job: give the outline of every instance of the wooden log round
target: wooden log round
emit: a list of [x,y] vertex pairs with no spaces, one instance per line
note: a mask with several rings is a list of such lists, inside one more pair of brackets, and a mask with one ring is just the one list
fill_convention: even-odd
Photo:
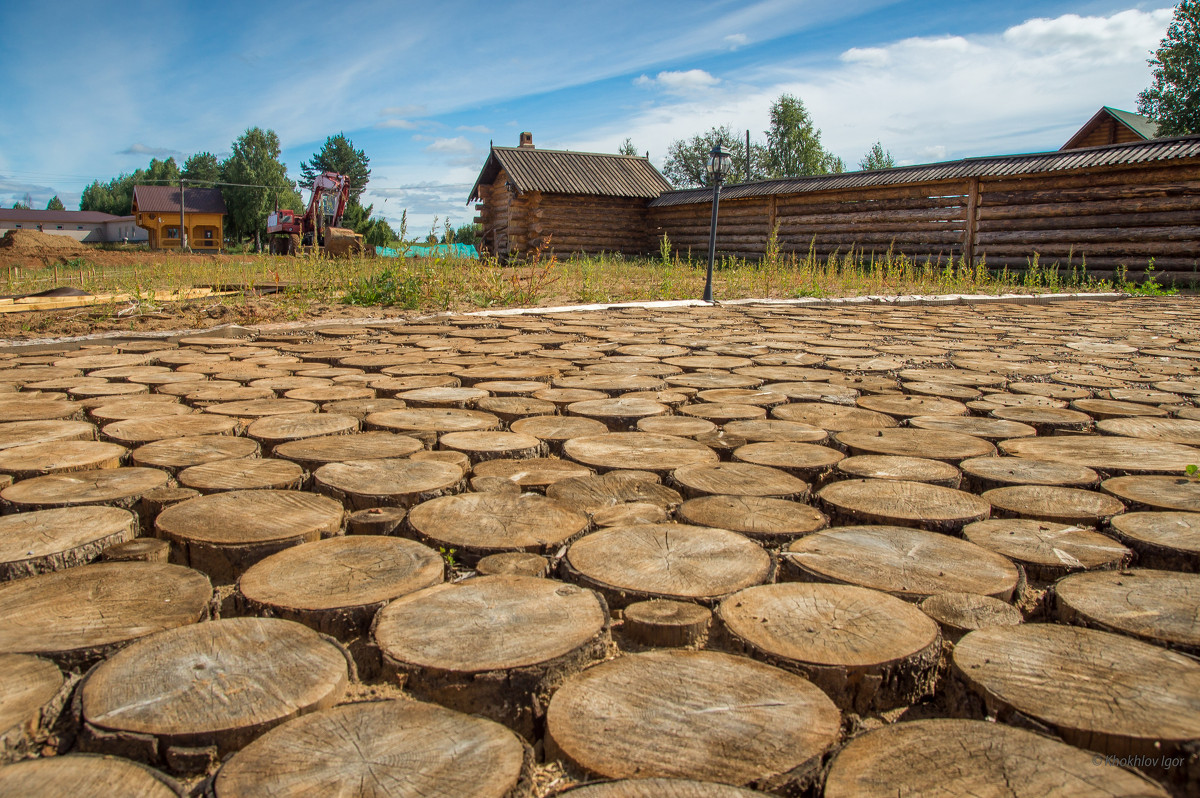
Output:
[[118,467],[47,475],[19,481],[0,492],[0,497],[21,512],[33,510],[86,505],[109,505],[135,510],[140,498],[145,492],[168,485],[170,478],[168,474],[158,469],[134,467]]
[[185,749],[209,749],[212,761],[239,749],[265,731],[295,716],[334,705],[344,694],[350,675],[345,650],[300,624],[279,619],[231,618],[167,631],[144,639],[117,653],[91,672],[80,689],[81,741],[87,750],[120,752],[149,763],[180,770],[200,759]]
[[858,407],[888,415],[898,419],[905,419],[917,416],[929,416],[938,417],[966,415],[968,411],[964,404],[952,399],[906,394],[879,394],[860,397],[855,401]]
[[209,405],[204,408],[205,413],[240,419],[247,422],[270,416],[317,412],[318,407],[316,403],[292,399],[265,398],[256,400],[230,401]]
[[723,425],[722,429],[727,434],[743,438],[752,443],[763,442],[786,442],[822,445],[828,441],[828,432],[818,427],[797,422],[772,419],[731,421]]
[[730,462],[711,465],[694,465],[677,468],[671,474],[671,482],[687,497],[710,495],[754,496],[803,499],[808,496],[809,484],[781,469],[743,462]]
[[353,535],[305,543],[276,553],[251,566],[237,581],[244,614],[283,618],[295,621],[344,641],[365,635],[377,611],[395,598],[443,582],[445,564],[439,553],[419,543],[402,538],[367,535]]
[[916,607],[886,593],[850,585],[798,583],[786,583],[749,588],[724,599],[716,613],[735,653],[742,653],[804,676],[823,690],[843,710],[861,714],[910,705],[932,694],[941,658],[941,635],[937,624]]
[[1030,581],[1039,586],[1044,586],[1070,573],[1081,570],[1108,569],[1120,569],[1132,559],[1132,552],[1117,541],[1088,528],[1056,522],[1024,519],[992,519],[971,524],[963,529],[963,535],[967,540],[1009,558],[1023,566]]
[[153,490],[143,494],[139,502],[138,508],[143,534],[152,535],[155,528],[154,523],[160,513],[168,507],[186,500],[198,497],[200,492],[191,488],[175,486],[168,486]]
[[637,645],[655,648],[700,648],[707,642],[714,613],[708,608],[692,603],[661,599],[632,603],[623,610],[623,622],[620,628],[621,637]]
[[106,549],[133,539],[138,535],[138,518],[127,510],[110,507],[81,506],[21,513],[0,517],[0,582],[83,565],[98,559]]
[[1142,567],[1200,573],[1200,513],[1164,512],[1133,512],[1114,517],[1111,522],[1112,530],[1120,541],[1136,552],[1138,565]]
[[139,446],[149,443],[170,438],[222,435],[234,435],[242,427],[238,419],[205,414],[194,414],[185,416],[156,416],[119,421],[104,426],[101,431],[103,438],[127,446]]
[[405,403],[400,400],[385,398],[375,398],[371,399],[343,400],[328,403],[322,406],[322,412],[353,417],[363,422],[366,417],[374,413],[405,409]]
[[867,454],[921,457],[955,463],[969,458],[994,455],[996,450],[992,443],[977,437],[961,433],[907,428],[899,429],[855,429],[839,432],[834,439],[853,454]]
[[1095,425],[1093,419],[1085,413],[1074,410],[1032,406],[1003,407],[990,412],[996,418],[1032,426],[1041,435],[1051,435],[1060,431],[1087,431]]
[[475,568],[480,575],[505,575],[539,577],[548,577],[550,569],[550,561],[545,557],[527,552],[502,552],[481,558]]
[[966,633],[977,629],[998,626],[1016,625],[1022,622],[1021,613],[1013,606],[996,598],[968,593],[940,593],[928,597],[919,603],[920,609],[939,624],[945,638],[956,643]]
[[450,463],[421,461],[406,459],[380,459],[376,460],[353,460],[326,464],[317,469],[312,478],[315,490],[341,502],[350,510],[394,506],[410,508],[419,503],[439,496],[461,492],[465,486],[464,471],[459,467]]
[[761,547],[742,535],[727,530],[679,524],[649,524],[606,528],[587,535],[571,544],[561,565],[570,580],[601,591],[612,607],[621,608],[635,601],[656,598],[692,601],[710,605],[739,590],[769,581],[773,575],[774,566],[770,556]]
[[[31,655],[6,653],[0,655],[0,693],[4,698],[0,703],[0,763],[12,762],[37,753],[39,748],[51,735],[67,700],[74,681],[68,681],[52,662]],[[0,795],[6,790],[4,776],[5,769],[0,768]]]
[[546,495],[582,512],[593,514],[603,509],[627,503],[650,503],[665,508],[674,508],[683,501],[682,496],[676,491],[658,483],[657,475],[647,472],[624,471],[618,470],[606,474],[583,477],[574,477],[554,483],[547,488]]
[[498,459],[481,462],[471,470],[476,477],[499,477],[513,481],[523,489],[544,489],[550,485],[565,479],[590,476],[593,472],[586,467],[570,461],[553,458],[530,458],[526,459]]
[[474,463],[495,459],[525,459],[543,457],[547,452],[548,446],[542,441],[534,436],[512,432],[479,430],[475,431],[454,432],[443,434],[439,440],[439,447],[446,450],[462,452]]
[[1014,798],[1039,798],[1050,795],[1092,795],[1110,798],[1166,798],[1167,792],[1147,778],[1099,760],[1093,753],[1033,732],[996,723],[973,720],[937,718],[900,723],[875,730],[852,740],[834,759],[825,782],[825,798],[891,798],[899,794],[935,798],[1005,795]]
[[1103,493],[1072,488],[1037,485],[996,488],[983,493],[982,498],[991,504],[996,515],[1095,527],[1104,524],[1113,516],[1124,512],[1125,508],[1120,501]]
[[824,754],[838,738],[840,711],[814,684],[798,676],[747,658],[706,651],[667,650],[623,656],[597,666],[571,679],[553,696],[547,715],[546,748],[548,757],[559,758],[586,773],[605,778],[684,777],[778,791],[805,789],[815,781]]
[[857,455],[840,460],[835,467],[838,475],[852,478],[897,480],[927,483],[955,489],[959,487],[961,480],[960,470],[950,463],[926,458],[891,455]]
[[794,421],[820,428],[829,432],[843,432],[847,430],[879,430],[883,428],[896,426],[896,420],[889,415],[857,407],[846,407],[841,404],[830,404],[826,402],[796,402],[773,408],[770,417],[783,421]]
[[429,462],[453,465],[458,468],[465,476],[473,473],[473,467],[470,459],[465,453],[454,450],[428,450],[422,449],[410,455],[408,459],[420,462]]
[[639,419],[636,425],[637,431],[655,434],[689,437],[714,432],[718,429],[717,425],[709,420],[684,416],[670,415],[672,416],[650,416]]
[[201,573],[175,565],[139,562],[111,562],[86,565],[0,584],[0,651],[41,655],[70,671],[89,666],[133,640],[166,629],[199,622],[207,617],[213,591],[209,580]]
[[1200,653],[1200,621],[1194,609],[1200,605],[1200,575],[1138,568],[1129,570],[1076,574],[1058,581],[1054,587],[1054,615],[1060,622],[1080,625],[1126,635],[1143,641],[1193,654]]
[[853,526],[825,529],[794,541],[784,550],[785,574],[795,580],[853,584],[887,592],[907,600],[920,600],[937,593],[966,592],[1010,600],[1018,584],[1019,572],[1010,560],[972,543],[929,531],[905,527],[883,526]]
[[131,453],[131,460],[135,466],[159,468],[173,474],[190,467],[216,462],[255,457],[259,454],[259,444],[252,439],[227,435],[203,435],[163,439],[140,446]]
[[1168,510],[1186,512],[1200,512],[1200,481],[1189,478],[1162,476],[1125,476],[1111,478],[1102,482],[1102,487],[1105,492],[1126,502],[1130,507],[1141,510]]
[[275,728],[236,753],[220,770],[212,786],[215,798],[249,798],[268,794],[276,798],[303,798],[314,795],[418,795],[424,798],[501,798],[513,794],[524,772],[524,748],[514,733],[491,721],[420,702],[391,700],[347,705],[305,715]]
[[603,599],[593,591],[555,581],[523,576],[485,576],[463,582],[439,585],[401,597],[378,612],[371,632],[382,653],[385,673],[401,678],[406,690],[419,698],[498,721],[531,740],[552,694],[568,677],[605,657],[610,643],[609,618]]
[[1124,418],[1104,420],[1098,423],[1096,428],[1101,434],[1121,436],[1146,440],[1162,441],[1195,446],[1200,445],[1200,420],[1182,419]]
[[718,457],[709,447],[687,438],[638,432],[629,432],[580,437],[567,440],[563,446],[563,453],[571,459],[602,471],[617,469],[635,469],[664,473],[689,465],[708,465],[717,463]]
[[823,446],[785,441],[768,441],[748,444],[735,449],[732,454],[733,461],[779,469],[797,478],[811,482],[823,479],[846,455],[836,450]]
[[477,409],[494,414],[503,422],[510,425],[519,419],[556,413],[557,408],[553,403],[529,397],[504,395],[505,396],[490,396],[478,400],[475,405]]
[[1017,422],[991,418],[960,416],[919,416],[906,419],[909,426],[919,429],[960,433],[977,437],[990,441],[995,441],[1035,436],[1037,432],[1034,427]]
[[611,431],[617,432],[634,430],[642,419],[669,414],[670,408],[653,400],[621,397],[576,402],[566,406],[565,411],[569,415],[593,419],[602,423]]
[[407,510],[398,507],[378,508],[378,507],[357,511],[348,515],[346,519],[346,535],[398,535],[400,526],[407,514]]
[[700,391],[696,394],[696,399],[702,402],[742,404],[770,407],[787,402],[789,397],[783,394],[760,389],[738,388],[725,388],[723,389],[711,389]]
[[337,534],[342,528],[344,511],[340,504],[326,497],[295,491],[263,490],[243,490],[217,493],[185,501],[167,508],[155,520],[156,535],[172,542],[172,560],[186,564],[208,575],[218,584],[231,584],[250,566],[269,555],[286,548]]
[[467,387],[430,387],[406,391],[395,394],[395,398],[405,401],[408,406],[414,408],[451,408],[468,409],[474,407],[476,401],[489,396],[488,391]]
[[107,562],[126,562],[130,561],[145,562],[158,562],[165,563],[169,561],[170,546],[167,541],[156,538],[141,537],[111,546],[103,551],[102,559]]
[[265,489],[282,490],[297,490],[302,487],[306,476],[304,470],[297,464],[287,460],[267,458],[243,458],[231,460],[211,462],[186,468],[177,474],[181,486],[192,488],[203,494],[227,491]]
[[359,430],[360,420],[352,416],[329,413],[279,415],[259,419],[251,423],[246,429],[246,436],[259,442],[266,451],[273,451],[274,447],[287,442],[325,436],[350,434]]
[[1094,419],[1098,421],[1110,419],[1133,418],[1165,418],[1169,415],[1168,411],[1147,404],[1101,399],[1079,399],[1070,404],[1071,409],[1086,413]]
[[1164,474],[1183,474],[1188,464],[1200,462],[1200,449],[1169,442],[1108,436],[1054,436],[1019,439],[1001,442],[1000,447],[1004,454],[1036,460],[1064,463],[1087,467],[1106,474],[1120,473],[1133,474],[1157,473]]
[[423,444],[414,438],[394,433],[377,431],[371,432],[323,436],[290,441],[275,446],[273,456],[296,463],[305,470],[313,471],[328,463],[375,459],[397,459],[407,457],[422,450]]
[[44,397],[8,400],[0,403],[0,423],[7,423],[58,420],[83,420],[83,406],[78,402],[59,400],[49,401]]
[[473,564],[482,556],[508,551],[523,551],[539,554],[552,554],[588,529],[588,516],[563,503],[537,494],[513,494],[489,492],[445,496],[421,503],[410,510],[406,522],[419,538],[435,548],[452,549],[464,563]]
[[767,546],[775,547],[828,526],[828,518],[818,510],[806,504],[774,498],[746,496],[711,495],[688,500],[679,507],[677,514],[681,521],[697,526],[722,528],[740,533]]
[[182,798],[186,793],[178,783],[161,772],[121,757],[74,753],[27,760],[0,768],[0,794],[16,796],[73,796],[77,798],[104,798],[115,795],[128,796],[132,798]]
[[[145,400],[134,399],[109,403],[91,409],[88,414],[93,421],[102,425],[118,421],[149,416],[178,415],[187,415],[196,412],[193,408],[172,402],[162,401],[149,401],[150,397]],[[154,398],[167,398],[160,395],[154,395]]]
[[55,441],[90,441],[96,439],[96,426],[82,421],[29,421],[5,423],[0,424],[0,451],[18,446]]
[[[1085,746],[1095,752],[1123,757],[1139,755],[1163,764],[1165,757],[1188,757],[1182,752],[1200,738],[1200,665],[1192,658],[1116,634],[1053,624],[1026,624],[977,630],[965,636],[954,649],[951,667],[952,676],[982,701],[988,713],[1004,723],[1028,717],[1050,729],[1067,743]],[[1166,775],[1185,778],[1186,767],[1177,767]],[[1162,765],[1142,768],[1152,775],[1161,775]]]
[[766,408],[747,404],[702,402],[683,406],[678,409],[679,413],[692,417],[708,420],[720,425],[730,422],[744,420],[762,419],[766,417]]
[[818,504],[834,521],[851,524],[864,522],[916,527],[944,533],[956,533],[969,523],[988,518],[991,510],[988,502],[966,492],[927,483],[899,480],[878,480],[865,479],[835,482],[823,488],[818,494]]
[[540,415],[520,419],[511,423],[510,430],[516,433],[533,436],[547,443],[551,450],[558,453],[566,441],[575,438],[605,434],[608,430],[604,424],[593,419],[581,417],[550,415]]
[[364,429],[398,432],[421,440],[428,445],[432,445],[442,433],[484,430],[498,430],[501,426],[501,420],[493,414],[472,410],[427,408],[391,410],[369,414],[364,421]]
[[1093,488],[1099,485],[1100,477],[1095,471],[1087,467],[1065,463],[1046,462],[1017,457],[981,457],[963,460],[959,464],[968,487],[979,492],[989,489],[1014,485],[1033,485],[1057,487]]

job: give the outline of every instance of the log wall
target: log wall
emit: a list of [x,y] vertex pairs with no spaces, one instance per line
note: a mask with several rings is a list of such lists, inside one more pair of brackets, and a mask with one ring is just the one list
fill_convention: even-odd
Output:
[[[1117,166],[1019,176],[964,178],[909,185],[767,195],[721,200],[717,250],[727,255],[753,259],[763,258],[771,230],[777,226],[780,252],[803,258],[811,251],[822,260],[835,253],[846,254],[852,247],[867,259],[892,251],[923,261],[953,258],[986,263],[989,268],[1022,270],[1036,253],[1041,265],[1065,268],[1086,264],[1090,276],[1109,279],[1123,265],[1137,281],[1152,257],[1159,279],[1187,286],[1200,281],[1200,162],[1193,160]],[[711,203],[650,207],[651,249],[665,233],[679,253],[703,257],[707,252]]]
[[546,193],[534,191],[515,192],[506,187],[507,175],[502,169],[491,186],[480,186],[481,202],[476,206],[479,213],[475,220],[483,226],[483,239],[486,249],[503,260],[533,254],[539,250],[563,257],[575,254],[620,253],[629,256],[645,255],[653,246],[647,219],[647,199]]

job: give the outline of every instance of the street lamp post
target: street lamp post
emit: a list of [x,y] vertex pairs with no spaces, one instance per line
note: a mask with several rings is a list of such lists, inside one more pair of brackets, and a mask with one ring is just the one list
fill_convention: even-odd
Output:
[[709,160],[707,164],[707,172],[711,176],[713,187],[713,197],[707,273],[703,299],[707,302],[713,302],[713,275],[720,189],[724,178],[730,173],[732,166],[731,154],[723,148],[723,143],[719,141],[711,151]]

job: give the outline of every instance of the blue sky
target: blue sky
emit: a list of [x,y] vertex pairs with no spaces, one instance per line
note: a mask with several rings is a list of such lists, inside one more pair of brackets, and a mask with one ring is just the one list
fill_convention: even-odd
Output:
[[1146,61],[1164,34],[1173,10],[1169,3],[888,0],[730,0],[576,2],[451,0],[439,4],[405,2],[289,3],[243,2],[109,3],[0,0],[0,25],[8,39],[0,56],[9,89],[0,94],[0,203],[9,206],[28,192],[39,208],[55,193],[73,209],[85,184],[145,166],[151,159],[209,150],[223,156],[236,136],[253,125],[278,132],[291,177],[331,134],[344,133],[371,157],[372,177],[366,200],[394,224],[407,208],[412,232],[429,228],[435,216],[461,225],[473,215],[465,200],[492,142],[515,146],[520,130],[531,130],[538,147],[613,152],[627,136],[660,167],[669,143],[724,123],[763,139],[770,103],[785,91],[804,100],[828,148],[854,166],[877,139],[902,165],[980,155],[1056,149],[1103,104],[1131,110],[1151,77]]

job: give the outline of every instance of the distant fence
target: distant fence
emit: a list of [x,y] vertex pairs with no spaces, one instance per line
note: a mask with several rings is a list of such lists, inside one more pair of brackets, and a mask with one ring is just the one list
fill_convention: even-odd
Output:
[[[1151,260],[1160,281],[1200,286],[1200,135],[1182,138],[1044,154],[974,159],[946,164],[730,186],[722,192],[718,232],[718,252],[751,259],[763,258],[771,231],[776,228],[779,252],[804,257],[811,251],[820,259],[853,249],[866,259],[890,251],[917,259],[983,261],[991,269],[1023,270],[1036,254],[1041,265],[1066,269],[1086,267],[1088,275],[1110,279],[1122,266],[1137,281]],[[666,234],[677,251],[707,252],[712,190],[701,189],[666,193],[650,203],[650,230],[657,239]]]

